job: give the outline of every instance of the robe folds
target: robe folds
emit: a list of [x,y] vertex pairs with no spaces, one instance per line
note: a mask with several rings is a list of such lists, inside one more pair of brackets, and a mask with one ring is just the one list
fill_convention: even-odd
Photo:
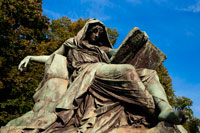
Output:
[[[64,56],[54,53],[50,57],[46,63],[44,77],[36,91],[34,98],[35,103],[33,110],[18,118],[9,122],[6,126],[1,129],[3,131],[16,131],[18,130],[26,132],[93,132],[108,132],[117,127],[130,126],[138,128],[150,128],[152,125],[148,122],[148,118],[151,118],[150,114],[155,111],[155,105],[152,97],[146,89],[146,86],[152,81],[156,74],[156,71],[144,68],[136,69],[131,64],[109,64],[109,60],[107,53],[112,46],[108,38],[108,35],[104,24],[97,20],[89,20],[75,38],[69,39],[63,43],[61,47],[65,47],[66,53]],[[99,24],[105,29],[100,40],[100,46],[88,44],[83,41],[89,28],[95,24]]]
[[[147,69],[136,69],[132,66],[127,64],[106,64],[107,59],[106,54],[99,47],[90,45],[90,47],[85,44],[82,44],[83,48],[79,51],[79,50],[73,48],[69,50],[67,57],[68,57],[68,68],[75,71],[71,75],[70,84],[67,90],[62,99],[56,107],[58,112],[57,114],[63,123],[68,123],[62,131],[67,131],[69,127],[69,129],[79,130],[83,132],[87,131],[96,132],[101,132],[109,130],[115,127],[130,125],[132,119],[141,120],[146,124],[144,117],[135,116],[131,115],[131,112],[126,110],[134,110],[134,108],[140,108],[144,110],[154,109],[155,107],[152,96],[148,92],[145,88],[145,84],[148,84],[152,77],[154,71]],[[58,122],[56,126],[55,127],[59,125]],[[145,126],[149,126],[148,124]]]

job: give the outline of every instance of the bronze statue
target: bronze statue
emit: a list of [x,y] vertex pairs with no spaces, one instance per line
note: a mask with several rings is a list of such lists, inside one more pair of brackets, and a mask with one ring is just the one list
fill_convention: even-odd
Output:
[[[136,121],[140,121],[139,125],[145,127],[149,128],[152,126],[146,118],[154,118],[159,121],[166,121],[170,123],[178,125],[183,123],[185,119],[185,114],[181,111],[174,111],[168,102],[165,91],[159,81],[158,75],[155,70],[143,68],[136,68],[132,65],[128,64],[109,64],[109,57],[115,53],[109,40],[108,37],[105,25],[98,20],[92,19],[87,22],[74,38],[71,38],[64,42],[60,48],[51,55],[37,56],[28,56],[21,61],[19,68],[22,72],[22,67],[26,67],[30,60],[38,62],[46,63],[45,71],[45,75],[43,80],[38,87],[34,96],[35,104],[33,110],[18,118],[9,122],[6,126],[11,130],[31,130],[37,132],[91,132],[107,132],[117,127],[134,125],[137,126]],[[159,111],[155,111],[157,107]]]

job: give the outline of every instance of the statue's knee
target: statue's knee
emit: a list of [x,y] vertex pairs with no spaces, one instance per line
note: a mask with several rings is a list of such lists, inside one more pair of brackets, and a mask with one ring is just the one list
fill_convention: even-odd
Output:
[[129,64],[126,64],[122,67],[124,67],[124,71],[132,71],[136,72],[136,70],[134,66]]
[[157,75],[158,75],[156,70],[151,70],[151,73],[156,76]]
[[138,75],[136,70],[134,66],[133,65],[125,64],[123,69],[123,73],[126,78],[128,75],[129,78],[132,77],[131,79],[133,79],[137,78],[137,74]]
[[158,74],[156,70],[152,70],[152,73],[154,76],[155,77],[159,80]]
[[150,70],[149,68],[150,73],[150,77],[153,77],[151,78],[157,81],[159,81],[159,77],[157,71],[155,70]]

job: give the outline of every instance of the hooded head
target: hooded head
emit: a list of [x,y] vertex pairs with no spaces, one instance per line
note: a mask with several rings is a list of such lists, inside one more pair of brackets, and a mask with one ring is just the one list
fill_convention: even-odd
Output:
[[108,38],[108,36],[107,31],[105,26],[101,21],[94,19],[90,19],[90,21],[89,19],[81,30],[80,30],[75,38],[79,46],[81,44],[83,40],[87,40],[88,42],[93,43],[97,41],[98,41],[98,44],[102,46],[106,46],[107,47],[112,48],[112,46]]

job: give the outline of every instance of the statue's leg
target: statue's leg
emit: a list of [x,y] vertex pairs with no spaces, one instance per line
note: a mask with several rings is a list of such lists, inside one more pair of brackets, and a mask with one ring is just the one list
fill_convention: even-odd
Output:
[[106,81],[111,81],[107,83],[110,84],[112,89],[112,85],[116,90],[111,90],[113,93],[116,92],[116,96],[118,93],[120,96],[115,97],[125,102],[127,102],[133,104],[138,105],[144,108],[148,113],[153,114],[154,114],[155,110],[155,106],[153,98],[151,94],[149,94],[137,73],[135,68],[131,65],[127,64],[105,64],[103,65],[97,69],[96,76],[97,77],[102,79],[106,79]]
[[144,82],[146,82],[145,85],[150,94],[153,96],[155,103],[158,107],[160,109],[160,113],[158,117],[159,120],[162,121],[167,121],[174,124],[180,124],[185,121],[185,116],[183,112],[181,111],[174,111],[169,103],[164,89],[161,84],[159,80],[159,78],[156,71],[155,70],[145,69],[141,69],[137,71],[141,77],[143,77]]

